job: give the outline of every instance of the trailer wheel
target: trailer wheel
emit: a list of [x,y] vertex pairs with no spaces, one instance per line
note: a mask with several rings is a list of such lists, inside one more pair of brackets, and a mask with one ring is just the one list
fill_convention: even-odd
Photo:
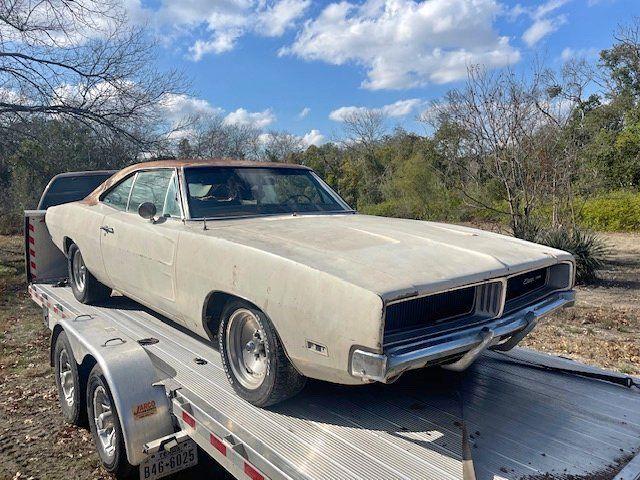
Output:
[[97,364],[91,371],[87,384],[87,412],[90,428],[96,448],[105,469],[119,479],[126,479],[131,477],[136,469],[128,462],[120,420],[110,389],[101,369]]
[[58,336],[54,348],[54,362],[56,382],[59,395],[59,400],[64,418],[68,423],[78,426],[86,426],[87,416],[84,401],[84,394],[86,386],[81,380],[76,362],[69,342],[65,332],[61,332]]
[[274,328],[267,316],[255,307],[243,301],[234,301],[224,308],[218,334],[219,347],[225,372],[235,391],[244,399],[256,406],[263,407],[278,403],[297,394],[305,385],[306,379],[293,366],[289,360]]
[[82,303],[87,304],[91,304],[106,300],[111,294],[111,289],[98,281],[86,267],[81,253],[77,245],[72,243],[68,250],[68,271],[69,281],[75,298]]

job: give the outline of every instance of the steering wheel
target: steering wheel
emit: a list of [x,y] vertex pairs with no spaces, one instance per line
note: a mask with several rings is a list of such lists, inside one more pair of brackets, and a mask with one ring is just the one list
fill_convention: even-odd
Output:
[[304,194],[294,194],[292,195],[291,195],[286,198],[285,203],[288,203],[295,198],[304,198],[308,200],[309,204],[316,205],[316,204],[311,198]]

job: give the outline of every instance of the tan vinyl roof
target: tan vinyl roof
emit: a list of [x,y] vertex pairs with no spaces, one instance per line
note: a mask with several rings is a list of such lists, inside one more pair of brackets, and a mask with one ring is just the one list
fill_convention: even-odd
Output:
[[279,168],[310,169],[301,165],[284,163],[251,161],[228,158],[220,158],[198,159],[181,158],[178,159],[151,161],[134,164],[124,168],[116,173],[85,198],[82,202],[92,205],[98,204],[99,198],[104,192],[124,178],[137,171],[158,168],[173,168],[188,167],[211,166],[236,167],[255,168],[259,167],[268,168]]

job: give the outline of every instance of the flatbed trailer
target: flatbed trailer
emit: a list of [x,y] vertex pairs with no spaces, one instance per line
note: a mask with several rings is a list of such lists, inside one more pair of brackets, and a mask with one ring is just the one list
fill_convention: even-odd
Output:
[[[488,352],[463,373],[433,368],[409,372],[393,385],[374,384],[354,387],[312,381],[299,396],[267,409],[260,409],[239,398],[228,383],[215,346],[130,300],[116,296],[100,307],[79,304],[61,279],[61,253],[53,251],[40,212],[26,212],[25,243],[31,298],[42,307],[44,322],[52,332],[52,352],[60,332],[65,332],[78,365],[97,363],[101,367],[113,393],[126,444],[127,457],[132,465],[141,465],[141,479],[158,456],[169,455],[192,441],[237,479],[453,479],[587,479],[612,478],[628,480],[640,478],[640,393],[638,379],[593,368],[573,361],[520,348],[504,353]],[[146,478],[161,478],[157,471]]]

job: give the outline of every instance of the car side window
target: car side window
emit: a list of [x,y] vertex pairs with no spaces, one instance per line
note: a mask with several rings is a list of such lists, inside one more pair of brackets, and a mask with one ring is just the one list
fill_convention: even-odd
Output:
[[178,183],[178,177],[176,173],[174,173],[171,179],[168,187],[164,204],[164,208],[162,212],[164,216],[178,217],[179,219],[182,215],[180,204],[180,193]]
[[170,181],[174,171],[170,169],[163,169],[159,170],[142,171],[137,174],[133,187],[127,211],[132,212],[137,212],[139,207],[142,203],[149,202],[153,203],[156,207],[158,214],[162,214],[166,196]]
[[119,210],[126,211],[131,189],[135,176],[134,174],[130,176],[111,189],[102,199],[103,203]]

